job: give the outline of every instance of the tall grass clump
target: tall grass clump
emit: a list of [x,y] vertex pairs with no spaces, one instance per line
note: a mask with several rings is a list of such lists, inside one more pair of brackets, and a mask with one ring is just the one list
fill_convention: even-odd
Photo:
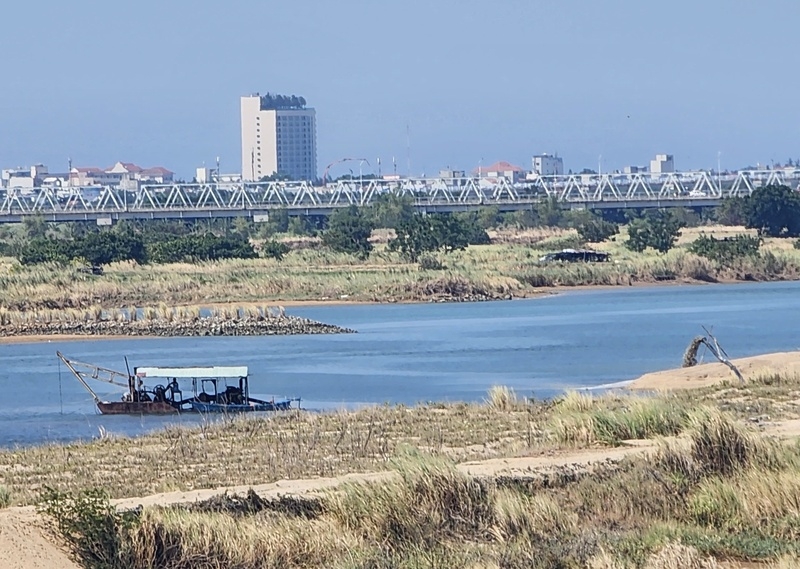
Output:
[[557,401],[556,408],[559,413],[577,413],[588,412],[596,405],[597,401],[589,392],[581,392],[569,390]]
[[745,469],[756,468],[767,470],[776,470],[795,460],[787,449],[780,447],[777,442],[759,436],[746,428],[724,413],[715,409],[704,409],[693,414],[689,430],[690,434],[688,447],[679,443],[667,444],[661,450],[658,459],[661,466],[686,478],[695,480],[709,476],[730,476]]
[[0,509],[9,507],[11,505],[13,496],[11,491],[8,487],[4,485],[0,485]]
[[144,569],[154,567],[185,568],[204,567],[211,568],[234,567],[242,569],[281,569],[293,567],[332,567],[336,561],[359,548],[359,539],[347,532],[343,532],[332,520],[294,518],[281,515],[267,516],[244,516],[236,517],[223,513],[191,512],[180,509],[152,509],[144,511],[141,521],[130,535],[127,554],[134,562],[131,566]]
[[614,400],[608,399],[602,405],[585,397],[572,396],[565,399],[565,407],[560,413],[558,407],[549,425],[552,435],[558,443],[572,445],[590,445],[598,443],[616,445],[625,440],[677,435],[686,428],[689,418],[689,408],[687,404],[675,398],[651,399],[647,398],[623,400],[624,405],[619,408],[606,407]]
[[509,411],[516,407],[518,403],[518,399],[514,390],[508,387],[496,385],[490,388],[487,395],[487,403],[490,408],[499,411]]
[[452,462],[408,450],[394,462],[399,478],[391,481],[371,484],[348,484],[330,496],[326,503],[330,513],[345,528],[368,540],[383,544],[387,550],[395,551],[413,547],[433,547],[451,539],[472,541],[486,538],[494,524],[494,488],[490,483],[469,477],[459,472]]

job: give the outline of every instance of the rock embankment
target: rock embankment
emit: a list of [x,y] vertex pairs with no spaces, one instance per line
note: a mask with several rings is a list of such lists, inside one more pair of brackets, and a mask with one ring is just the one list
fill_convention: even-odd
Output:
[[295,316],[284,315],[275,317],[222,318],[214,316],[182,321],[172,321],[164,319],[132,320],[94,320],[61,322],[57,321],[30,321],[0,325],[0,336],[37,336],[60,335],[113,336],[140,336],[163,337],[190,336],[244,336],[330,334],[354,333],[354,330]]

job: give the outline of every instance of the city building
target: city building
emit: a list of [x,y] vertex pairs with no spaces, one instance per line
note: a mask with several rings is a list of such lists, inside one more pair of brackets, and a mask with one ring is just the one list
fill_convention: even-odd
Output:
[[465,178],[465,172],[462,170],[456,170],[448,168],[446,169],[441,169],[439,172],[439,178],[444,179],[454,179]]
[[50,175],[47,166],[41,164],[37,164],[32,166],[24,168],[23,167],[17,168],[5,169],[0,172],[0,180],[3,188],[32,189],[44,185],[45,181],[54,186],[59,185],[60,181],[59,175],[55,174]]
[[544,154],[532,156],[532,172],[540,176],[564,175],[563,158],[545,153]]
[[155,166],[157,167],[146,168],[140,171],[137,177],[138,181],[145,183],[166,184],[174,182],[174,173],[171,171],[161,166]]
[[263,96],[255,94],[241,98],[242,172],[243,179],[247,181],[257,181],[265,177],[275,174],[288,176],[291,180],[315,180],[317,175],[316,132],[316,118],[314,108],[306,108],[306,101],[302,97],[267,94]]
[[481,178],[504,178],[515,183],[521,180],[525,176],[525,172],[523,168],[504,161],[500,161],[485,167],[480,165],[474,172]]
[[72,167],[69,174],[69,186],[76,187],[101,186],[111,186],[129,190],[137,190],[141,184],[164,184],[171,183],[174,179],[174,173],[166,168],[159,166],[151,168],[142,168],[133,163],[118,162],[111,167],[104,169],[93,167]]
[[649,172],[648,171],[647,167],[630,165],[623,167],[622,173],[627,174],[633,174]]
[[674,159],[673,155],[663,154],[657,154],[655,158],[650,161],[650,173],[671,173],[675,171],[674,164]]

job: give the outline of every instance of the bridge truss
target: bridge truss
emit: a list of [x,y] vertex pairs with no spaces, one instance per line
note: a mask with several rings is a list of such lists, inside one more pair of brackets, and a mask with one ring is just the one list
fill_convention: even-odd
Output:
[[720,175],[703,171],[660,174],[647,173],[544,176],[518,183],[502,178],[427,178],[392,180],[347,180],[318,187],[306,182],[281,182],[144,185],[134,191],[113,187],[69,188],[0,188],[0,222],[17,222],[26,216],[41,215],[51,221],[95,220],[99,223],[120,219],[175,218],[201,218],[235,216],[267,217],[270,210],[285,208],[293,215],[327,214],[336,209],[352,205],[365,206],[386,195],[407,196],[421,211],[462,211],[481,206],[495,205],[505,210],[529,208],[546,198],[555,198],[572,208],[628,208],[682,206],[713,206],[726,197],[747,195],[763,185],[782,184],[800,191],[800,169],[752,170]]

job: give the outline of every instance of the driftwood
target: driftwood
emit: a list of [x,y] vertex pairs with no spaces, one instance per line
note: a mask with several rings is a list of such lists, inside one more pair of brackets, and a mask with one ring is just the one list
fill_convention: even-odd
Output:
[[741,383],[744,383],[744,378],[739,370],[731,361],[724,349],[720,346],[718,341],[709,330],[703,327],[706,334],[705,336],[699,336],[695,337],[685,351],[683,361],[683,367],[692,367],[698,364],[697,354],[701,346],[707,347],[713,356],[719,361],[728,367],[734,373]]

